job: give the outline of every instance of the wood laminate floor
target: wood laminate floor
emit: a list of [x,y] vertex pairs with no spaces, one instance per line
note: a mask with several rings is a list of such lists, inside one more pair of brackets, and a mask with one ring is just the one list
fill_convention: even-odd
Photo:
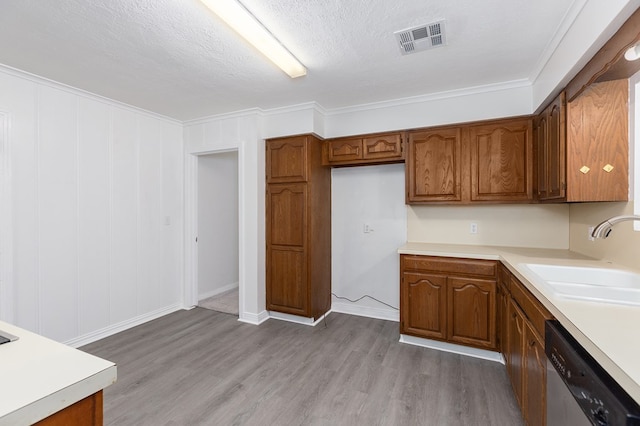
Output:
[[104,390],[105,425],[456,425],[521,425],[522,421],[503,364],[398,343],[398,323],[334,313],[327,316],[326,325],[311,327],[271,319],[259,326],[240,323],[235,316],[199,308],[188,311],[180,311],[85,346],[82,350],[118,363],[118,382]]

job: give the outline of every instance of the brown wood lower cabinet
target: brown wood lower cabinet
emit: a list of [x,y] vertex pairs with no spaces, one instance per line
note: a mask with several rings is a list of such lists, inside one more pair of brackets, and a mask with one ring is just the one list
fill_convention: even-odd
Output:
[[487,260],[447,258],[424,256],[401,255],[401,286],[400,333],[420,337],[434,339],[486,349],[496,350],[496,262]]
[[511,380],[516,399],[521,407],[523,406],[523,383],[524,373],[523,375],[524,344],[525,322],[524,315],[515,302],[511,299],[508,305],[508,311],[506,329],[507,327],[507,344],[505,354],[507,370]]
[[400,259],[401,277],[400,333],[491,350],[500,350],[504,355],[508,375],[526,424],[533,426],[546,425],[546,357],[544,345],[544,331],[545,321],[554,317],[504,265],[496,261],[402,254]]
[[99,391],[69,406],[34,424],[37,426],[100,426],[103,424],[103,391]]
[[526,398],[524,401],[524,410],[523,415],[529,425],[543,425],[546,421],[546,356],[543,342],[537,335],[530,324],[531,323],[525,322],[525,335],[524,370],[523,374],[525,378],[523,385]]
[[447,278],[441,275],[405,272],[402,279],[401,302],[401,332],[425,338],[446,339],[446,313],[445,308]]
[[500,333],[500,346],[506,361],[507,371],[511,381],[516,399],[521,409],[526,424],[534,426],[545,425],[546,421],[546,357],[544,345],[544,322],[553,317],[542,305],[524,286],[524,285],[501,264],[499,274],[500,301],[498,315],[501,321],[499,325]]

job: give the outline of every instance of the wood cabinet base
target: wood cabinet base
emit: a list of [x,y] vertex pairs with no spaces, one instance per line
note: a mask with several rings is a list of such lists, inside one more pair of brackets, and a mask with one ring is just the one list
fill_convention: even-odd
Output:
[[35,426],[74,426],[78,425],[87,426],[99,426],[103,425],[103,391],[99,391],[52,415],[36,423]]

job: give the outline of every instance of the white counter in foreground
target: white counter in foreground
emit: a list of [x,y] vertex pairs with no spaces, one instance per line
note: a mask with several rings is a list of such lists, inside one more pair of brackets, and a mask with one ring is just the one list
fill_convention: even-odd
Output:
[[14,326],[10,324],[0,321],[0,330],[18,336],[19,340],[0,345],[0,425],[29,425],[45,418],[103,389],[116,381],[116,368],[115,364]]
[[[483,246],[417,243],[408,243],[397,251],[401,254],[405,254],[500,260],[540,301],[593,357],[629,394],[636,402],[640,403],[640,307],[609,303],[589,302],[557,297],[546,289],[539,279],[520,265],[528,263],[612,268],[617,266],[606,262],[596,260],[568,250]],[[630,269],[620,266],[619,269]]]

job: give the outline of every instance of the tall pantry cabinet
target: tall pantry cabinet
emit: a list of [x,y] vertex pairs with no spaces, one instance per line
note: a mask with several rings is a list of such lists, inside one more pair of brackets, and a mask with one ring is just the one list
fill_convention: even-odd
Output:
[[319,318],[329,310],[331,302],[331,168],[322,166],[322,141],[312,135],[297,136],[266,140],[266,306],[268,310],[315,319]]

